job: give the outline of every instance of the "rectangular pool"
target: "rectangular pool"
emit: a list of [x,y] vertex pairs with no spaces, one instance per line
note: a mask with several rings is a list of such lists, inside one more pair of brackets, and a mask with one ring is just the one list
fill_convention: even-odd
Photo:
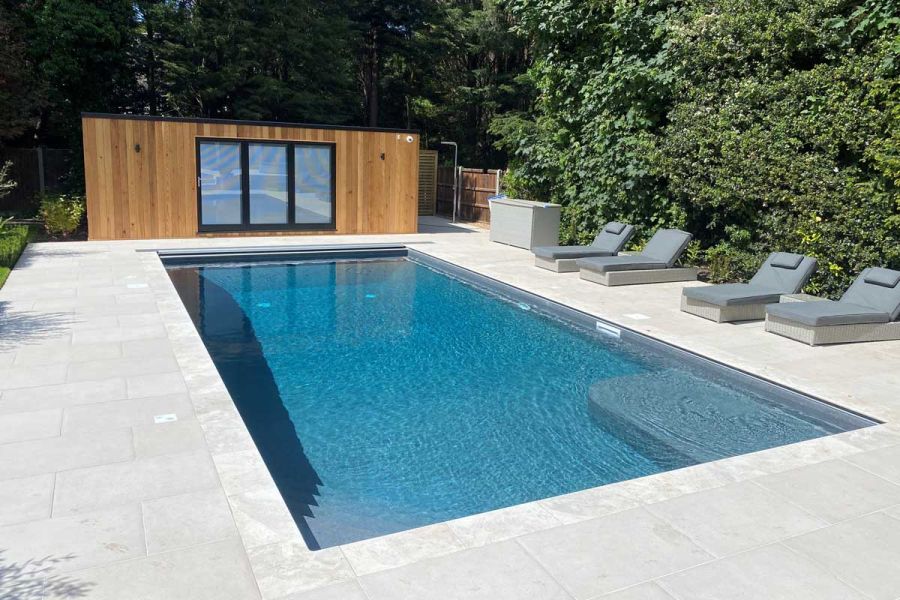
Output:
[[409,255],[370,259],[227,263],[170,264],[170,275],[306,541],[314,550],[695,464],[872,425],[872,421],[672,347],[410,250]]

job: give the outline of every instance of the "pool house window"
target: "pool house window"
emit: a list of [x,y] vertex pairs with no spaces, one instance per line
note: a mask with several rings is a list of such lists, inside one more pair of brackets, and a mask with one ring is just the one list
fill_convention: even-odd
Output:
[[292,229],[326,230],[335,228],[335,147],[332,143],[207,139],[197,139],[199,230],[204,231],[279,230]]

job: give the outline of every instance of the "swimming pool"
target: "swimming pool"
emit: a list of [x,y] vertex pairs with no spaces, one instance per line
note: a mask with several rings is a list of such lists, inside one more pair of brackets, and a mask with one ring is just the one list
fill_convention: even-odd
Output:
[[314,550],[703,462],[872,425],[872,421],[679,350],[410,250],[408,256],[358,259],[298,260],[282,256],[282,262],[208,263],[171,265],[168,271],[304,537]]

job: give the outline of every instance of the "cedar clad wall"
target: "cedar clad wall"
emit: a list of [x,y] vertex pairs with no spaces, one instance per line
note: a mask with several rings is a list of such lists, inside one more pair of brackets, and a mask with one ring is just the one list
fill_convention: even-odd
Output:
[[[419,135],[408,132],[334,128],[322,129],[306,126],[175,119],[85,115],[82,120],[89,238],[94,240],[198,237],[202,235],[356,234],[409,233],[417,230]],[[330,142],[335,144],[335,228],[324,231],[248,232],[232,233],[198,233],[198,206],[196,142],[197,137],[297,141]]]

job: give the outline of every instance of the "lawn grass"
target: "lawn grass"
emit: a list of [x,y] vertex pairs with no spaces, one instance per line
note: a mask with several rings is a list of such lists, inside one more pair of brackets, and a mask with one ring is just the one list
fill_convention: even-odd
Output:
[[0,267],[0,288],[2,288],[11,270],[10,268],[6,267]]

